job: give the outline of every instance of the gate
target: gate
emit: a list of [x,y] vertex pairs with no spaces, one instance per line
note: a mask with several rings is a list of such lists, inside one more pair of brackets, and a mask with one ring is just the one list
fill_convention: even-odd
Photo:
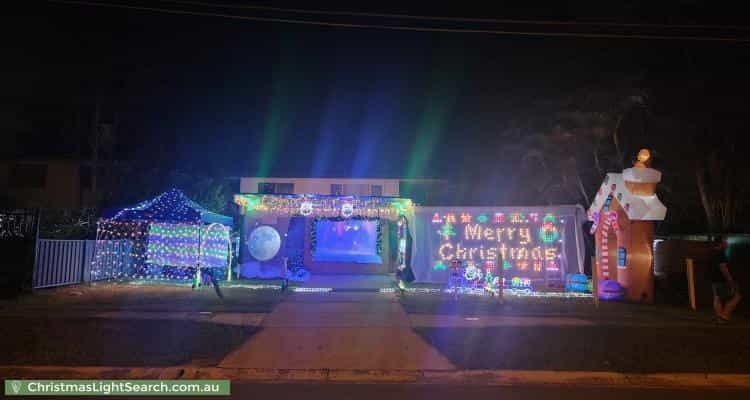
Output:
[[40,288],[73,284],[81,283],[84,279],[84,271],[87,264],[90,260],[87,250],[87,240],[58,240],[40,239],[37,244],[32,285],[33,288]]
[[130,249],[133,242],[126,240],[109,240],[105,241],[85,240],[58,240],[40,239],[37,243],[33,274],[32,287],[36,289],[110,279],[121,277],[130,265]]

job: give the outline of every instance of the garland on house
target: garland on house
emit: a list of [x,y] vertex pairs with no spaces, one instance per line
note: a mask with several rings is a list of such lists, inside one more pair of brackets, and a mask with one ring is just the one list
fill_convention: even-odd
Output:
[[385,218],[395,220],[402,215],[411,215],[414,211],[414,205],[410,199],[392,197],[370,196],[344,196],[310,195],[260,194],[240,194],[234,196],[234,202],[244,209],[246,213],[264,212],[279,215],[297,215],[322,218],[342,216],[346,218],[351,217]]
[[376,250],[378,255],[381,255],[383,246],[382,239],[382,230],[380,218],[376,217],[353,216],[349,218],[339,217],[322,217],[313,219],[311,225],[311,238],[310,243],[311,253],[314,253],[317,247],[317,223],[321,220],[327,220],[337,222],[348,220],[353,220],[376,221],[376,231],[377,235],[376,240]]

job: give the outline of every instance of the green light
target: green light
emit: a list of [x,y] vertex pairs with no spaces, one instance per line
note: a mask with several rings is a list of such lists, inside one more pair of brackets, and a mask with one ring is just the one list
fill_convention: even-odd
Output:
[[482,223],[483,223],[487,222],[489,218],[488,217],[486,214],[481,214],[476,217],[477,222]]
[[407,199],[405,200],[401,200],[395,201],[391,204],[397,211],[398,215],[405,215],[410,207],[412,206],[411,200]]
[[552,214],[546,214],[543,219],[543,222],[539,231],[539,238],[545,243],[552,243],[559,239],[560,235],[556,226],[557,218]]
[[458,43],[446,43],[441,46],[443,50],[442,54],[436,54],[431,63],[434,66],[430,75],[429,89],[424,96],[426,100],[419,123],[416,129],[416,137],[411,149],[411,154],[407,164],[406,178],[415,178],[425,175],[425,169],[435,152],[435,147],[446,128],[447,122],[454,108],[464,72],[463,58],[458,54],[463,47]]
[[440,270],[446,270],[447,268],[446,264],[444,264],[441,260],[433,265],[433,270],[437,271]]
[[456,234],[451,224],[446,223],[442,226],[440,231],[436,232],[445,238],[447,240],[448,240],[450,236],[455,236]]
[[243,199],[245,207],[246,212],[253,212],[261,203],[261,198],[258,197],[253,195],[246,195]]
[[293,120],[289,108],[289,96],[294,78],[293,74],[298,70],[298,63],[295,59],[298,47],[294,44],[292,35],[285,35],[282,39],[279,59],[271,62],[280,68],[273,70],[273,84],[270,102],[262,133],[263,140],[257,153],[258,161],[256,176],[261,177],[267,177],[270,173],[274,162],[278,162],[277,153],[289,124]]
[[494,278],[495,278],[490,270],[487,270],[485,274],[485,283],[492,285],[494,282]]

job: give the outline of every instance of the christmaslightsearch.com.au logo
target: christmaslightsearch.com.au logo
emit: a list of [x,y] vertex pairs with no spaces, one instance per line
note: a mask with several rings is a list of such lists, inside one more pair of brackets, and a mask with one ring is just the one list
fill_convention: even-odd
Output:
[[230,380],[225,380],[5,380],[5,396],[117,396],[128,395],[151,396],[169,395],[212,396],[225,396],[230,395]]

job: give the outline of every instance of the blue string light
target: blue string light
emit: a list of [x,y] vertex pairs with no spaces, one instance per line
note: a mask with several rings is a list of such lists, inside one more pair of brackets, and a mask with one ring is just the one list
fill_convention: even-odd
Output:
[[[181,191],[173,189],[154,198],[120,210],[109,218],[102,218],[98,225],[96,250],[92,267],[92,275],[97,279],[135,278],[158,279],[191,279],[198,268],[216,268],[214,276],[225,275],[229,257],[230,243],[229,230],[225,227],[233,222],[231,218],[207,210],[191,200]],[[125,242],[129,245],[113,246],[113,242]]]

